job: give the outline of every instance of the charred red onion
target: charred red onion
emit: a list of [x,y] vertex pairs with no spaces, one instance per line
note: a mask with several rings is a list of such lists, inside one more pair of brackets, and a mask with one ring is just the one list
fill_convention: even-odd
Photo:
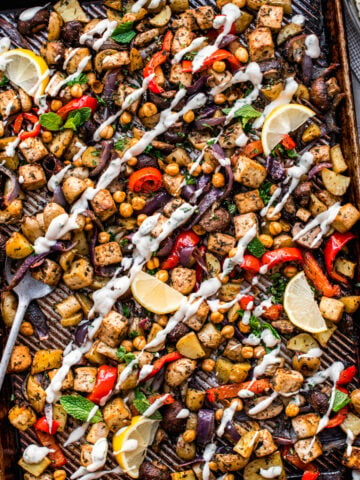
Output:
[[318,173],[325,168],[332,168],[332,163],[328,162],[323,162],[316,165],[309,171],[307,179],[309,180],[315,176]]
[[198,413],[197,433],[196,438],[197,444],[203,447],[210,443],[214,434],[215,427],[215,423],[214,410],[206,409],[200,409]]
[[27,257],[18,269],[14,275],[10,283],[7,287],[6,290],[8,291],[14,289],[24,277],[28,270],[38,264],[40,260],[42,260],[50,253],[48,252],[36,255],[31,255]]
[[43,312],[38,305],[36,301],[32,301],[29,305],[25,314],[25,318],[31,322],[40,341],[47,340],[49,332],[48,330],[47,321],[46,317]]
[[13,201],[18,197],[20,190],[19,182],[18,181],[14,172],[13,172],[2,164],[0,164],[0,170],[4,175],[8,177],[11,183],[11,185],[9,189],[9,191],[3,198],[3,202],[4,206],[8,207],[11,203]]
[[102,142],[101,143],[101,152],[100,161],[98,165],[90,172],[90,177],[95,177],[101,173],[104,169],[108,162],[110,158],[112,147],[113,145],[111,141],[104,141]]

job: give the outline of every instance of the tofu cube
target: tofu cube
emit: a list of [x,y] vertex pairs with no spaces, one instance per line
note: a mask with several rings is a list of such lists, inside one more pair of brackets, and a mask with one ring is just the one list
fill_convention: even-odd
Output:
[[347,467],[351,469],[358,470],[360,469],[360,447],[358,447],[352,446],[351,452],[350,455],[347,455],[345,450],[345,452],[342,460],[342,464]]
[[114,264],[121,262],[122,258],[122,253],[119,244],[114,241],[108,243],[99,245],[95,247],[95,262],[97,265],[104,266]]
[[163,225],[167,222],[168,218],[161,214],[160,215],[154,228],[152,229],[151,234],[152,236],[156,238],[162,233],[163,229]]
[[305,223],[309,220],[311,216],[311,212],[304,208],[300,207],[296,212],[296,217],[300,219],[301,221]]
[[181,63],[178,63],[171,66],[170,76],[169,77],[169,81],[174,84],[177,85],[181,83],[184,87],[187,87],[191,85],[192,81],[192,73],[188,72],[183,72],[183,68]]
[[251,61],[256,62],[260,62],[266,60],[271,59],[275,57],[275,51],[274,44],[270,28],[264,27],[259,27],[254,30],[249,34],[248,41],[250,57]]
[[55,261],[46,258],[43,262],[39,267],[33,269],[31,274],[33,278],[46,284],[51,286],[55,286],[59,283],[61,279],[62,271],[61,267]]
[[19,172],[19,177],[22,188],[26,190],[31,191],[39,189],[46,185],[46,178],[44,170],[40,165],[36,164],[33,165],[27,164],[19,167],[18,174]]
[[20,100],[15,90],[11,89],[0,93],[0,113],[3,119],[5,119],[21,110],[21,105]]
[[10,359],[8,367],[8,372],[16,373],[25,371],[32,363],[32,359],[29,347],[22,345],[18,345],[13,348]]
[[310,152],[313,156],[313,162],[317,164],[317,163],[328,162],[330,161],[330,146],[328,145],[318,145],[309,150],[311,151]]
[[341,301],[336,299],[323,296],[321,299],[319,307],[321,313],[324,318],[333,322],[336,323],[340,321],[344,310],[344,305]]
[[259,188],[265,179],[267,174],[266,168],[257,162],[243,155],[239,155],[235,161],[234,172],[234,176],[235,180],[244,185],[251,188]]
[[126,334],[127,332],[127,318],[115,311],[110,311],[103,319],[99,330],[97,336],[99,339],[111,347],[117,347]]
[[[82,71],[86,72],[92,70],[91,55],[89,48],[77,48],[75,55],[73,47],[65,50],[65,62],[67,62],[66,70],[69,75],[75,73],[78,69],[80,62],[86,57],[90,56],[90,59],[82,70]],[[69,58],[70,55],[72,55],[70,59]]]
[[332,222],[332,227],[340,233],[344,233],[350,230],[360,218],[360,213],[351,203],[347,203],[341,207],[333,223]]
[[92,424],[86,436],[86,441],[89,443],[94,444],[101,438],[107,438],[108,434],[109,434],[109,430],[104,422],[97,422],[99,423]]
[[100,219],[100,220],[104,221],[111,217],[116,211],[116,206],[111,194],[108,190],[102,188],[95,196],[91,201],[91,204],[95,213]]
[[197,311],[196,314],[184,320],[184,323],[192,329],[196,331],[199,331],[202,327],[206,320],[210,310],[210,308],[205,301],[203,302],[202,302]]
[[[69,371],[66,376],[62,383],[61,387],[61,391],[72,389],[74,384],[74,376],[72,370],[69,370]],[[48,371],[48,375],[50,380],[51,381],[59,370],[60,369],[56,369]]]
[[74,382],[73,389],[79,392],[90,393],[93,391],[95,384],[97,373],[97,367],[79,367],[74,370]]
[[189,294],[195,286],[196,280],[196,271],[188,268],[177,267],[172,270],[171,275],[171,279],[172,287],[181,293],[185,295]]
[[231,235],[220,233],[209,234],[208,243],[208,250],[215,253],[222,255],[226,255],[231,249],[235,247],[235,238]]
[[[171,216],[184,202],[184,200],[180,198],[176,199],[174,199],[170,201],[164,206],[163,210],[163,214],[168,217],[172,217]],[[152,233],[154,236],[153,232]]]
[[343,258],[337,258],[335,262],[335,270],[340,274],[352,279],[355,275],[356,265],[357,264],[353,262]]
[[316,434],[320,420],[320,416],[314,413],[308,413],[310,414],[299,415],[292,419],[292,426],[298,439],[307,438]]
[[83,179],[72,176],[68,176],[64,181],[62,186],[62,190],[65,198],[68,203],[71,204],[80,197],[80,196],[87,188],[87,183]]
[[257,217],[255,213],[248,213],[246,214],[245,214],[234,217],[233,222],[234,220],[235,234],[236,240],[238,240],[244,237],[247,232],[255,225],[256,225],[258,231],[258,222]]
[[103,417],[107,427],[111,432],[115,432],[121,428],[130,424],[131,417],[131,413],[130,411],[124,402],[120,397],[116,397],[109,401],[105,406],[103,410]]
[[262,198],[260,197],[259,190],[255,189],[244,193],[240,193],[234,196],[234,198],[238,211],[242,214],[258,211],[262,209],[264,205]]
[[41,160],[48,155],[48,151],[42,141],[40,137],[29,137],[21,142],[19,145],[19,149],[25,158],[28,163],[33,163]]
[[294,448],[299,457],[302,462],[307,463],[311,462],[317,458],[323,453],[322,446],[317,437],[314,442],[312,438],[308,438],[306,439],[302,439],[295,443]]
[[269,27],[272,31],[277,32],[280,30],[282,24],[283,16],[283,7],[279,6],[266,5],[262,5],[258,11],[257,22],[257,27]]
[[83,258],[81,258],[72,263],[70,268],[63,276],[63,281],[70,289],[75,290],[88,287],[92,284],[94,277],[94,272],[90,262]]

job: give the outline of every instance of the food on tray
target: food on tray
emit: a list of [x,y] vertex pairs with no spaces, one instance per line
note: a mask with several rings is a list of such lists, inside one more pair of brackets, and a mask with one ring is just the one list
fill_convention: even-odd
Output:
[[[340,333],[345,342],[360,302],[355,282],[355,236],[351,231],[360,218],[359,209],[347,198],[350,182],[349,159],[343,155],[335,119],[336,107],[344,97],[336,79],[336,65],[327,66],[317,36],[307,31],[304,16],[291,14],[291,0],[218,0],[217,5],[192,7],[187,0],[145,0],[124,4],[117,0],[107,0],[95,19],[78,0],[60,0],[53,6],[30,8],[19,15],[16,28],[1,18],[0,27],[10,36],[0,40],[0,152],[2,185],[1,244],[16,274],[1,294],[1,312],[6,328],[14,321],[18,300],[12,290],[29,270],[35,279],[58,288],[51,319],[36,302],[31,304],[9,363],[9,374],[21,375],[23,387],[14,399],[7,417],[16,429],[30,432],[34,443],[26,447],[19,462],[27,479],[99,478],[107,473],[149,480],[188,480],[233,479],[237,472],[247,480],[285,478],[287,465],[303,472],[303,480],[316,480],[320,472],[315,460],[333,449],[334,427],[343,450],[343,466],[360,470],[360,448],[353,444],[360,433],[360,390],[355,388],[356,367],[337,351],[332,356],[332,338]],[[157,454],[171,451],[177,465],[150,460],[149,447]],[[53,337],[60,328],[70,340],[63,349]],[[39,52],[31,50],[33,34],[45,39]],[[67,467],[78,451],[78,471]]]

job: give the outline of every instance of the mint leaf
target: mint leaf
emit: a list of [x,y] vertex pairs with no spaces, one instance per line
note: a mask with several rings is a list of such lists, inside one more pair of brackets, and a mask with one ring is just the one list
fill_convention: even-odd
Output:
[[332,409],[335,412],[337,412],[347,405],[350,401],[350,397],[347,394],[336,389],[334,401]]
[[4,75],[0,81],[0,87],[3,87],[9,83],[9,79],[5,76]]
[[[133,404],[136,409],[141,414],[142,414],[150,407],[150,403],[144,393],[140,392],[138,388],[135,391],[135,400],[134,398]],[[157,411],[150,418],[154,420],[161,420],[162,418],[161,414]]]
[[122,346],[120,346],[117,350],[116,355],[120,362],[125,362],[127,366],[128,365],[134,360],[135,360],[136,356],[132,353],[131,352],[127,352],[126,348]]
[[59,131],[62,126],[63,122],[60,116],[55,113],[51,112],[47,113],[45,113],[40,115],[39,120],[40,125],[50,131]]
[[67,128],[75,130],[86,122],[91,116],[91,112],[92,112],[91,108],[87,107],[83,107],[76,110],[71,111],[68,116],[66,121],[63,127],[66,129]]
[[187,185],[195,185],[197,181],[196,178],[192,176],[189,172],[185,172],[185,181]]
[[133,23],[135,22],[124,22],[116,27],[114,31],[111,36],[112,39],[119,43],[130,43],[132,39],[136,36],[136,33],[133,29]]
[[82,73],[79,74],[79,75],[72,80],[67,81],[65,84],[67,86],[72,86],[76,84],[84,84],[88,82],[88,78],[86,74]]
[[[60,403],[66,412],[74,418],[81,421],[86,422],[92,409],[96,406],[94,403],[84,397],[75,395],[65,395],[60,398]],[[89,423],[97,423],[102,421],[102,415],[99,409],[91,419]]]
[[251,240],[247,246],[247,248],[251,254],[260,259],[265,252],[266,251],[264,246],[261,242],[256,236],[253,240]]
[[[244,105],[238,109],[234,114],[234,118],[240,118],[243,126],[244,128],[252,118],[253,119],[257,118],[261,116],[261,112],[260,112],[255,109],[250,105]],[[222,110],[226,115],[230,112],[231,108],[227,108]]]

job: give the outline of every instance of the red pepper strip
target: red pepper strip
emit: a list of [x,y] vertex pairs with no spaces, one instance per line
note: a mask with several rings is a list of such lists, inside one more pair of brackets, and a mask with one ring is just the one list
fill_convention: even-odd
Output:
[[281,314],[283,310],[283,306],[280,304],[275,304],[277,305],[272,305],[265,310],[265,312],[263,312],[261,316],[266,319],[268,320],[275,321],[279,319]]
[[[168,405],[174,403],[175,401],[174,397],[172,395],[168,394],[166,398],[162,401],[162,405]],[[150,397],[148,397],[148,400],[151,405],[153,403],[159,398],[164,395],[154,395]]]
[[335,416],[331,418],[325,428],[333,428],[338,426],[341,425],[346,418],[348,414],[348,406],[345,406],[337,412]]
[[341,292],[339,285],[332,285],[310,251],[305,251],[303,254],[304,261],[303,266],[305,274],[307,277],[314,285],[319,292],[327,297],[339,296]]
[[250,158],[253,158],[263,153],[263,147],[261,139],[256,141],[251,142],[245,146],[243,151],[244,155]]
[[284,146],[285,149],[290,150],[294,149],[296,146],[296,144],[294,140],[287,134],[285,134],[281,142],[282,146]]
[[350,366],[342,371],[340,374],[339,379],[337,383],[337,385],[345,385],[352,381],[357,372],[357,370],[355,366]]
[[243,261],[240,265],[241,268],[247,271],[254,272],[252,273],[257,273],[260,271],[261,263],[259,259],[252,255],[244,255],[244,257]]
[[173,352],[169,353],[156,360],[153,364],[153,369],[150,374],[140,381],[142,382],[146,381],[154,376],[161,371],[162,368],[167,364],[180,359],[184,356],[177,351]]
[[187,73],[192,72],[192,61],[190,60],[182,60],[182,72]]
[[[21,124],[20,123],[20,118],[18,122],[18,118],[21,116],[19,115],[15,121],[19,123],[16,125],[16,129],[19,128],[19,132],[20,131],[22,124],[22,123],[24,119],[29,121],[34,124],[34,126],[33,130],[20,133],[19,138],[22,140],[26,140],[24,139],[37,136],[40,134],[41,128],[40,124],[38,122],[39,120],[37,116],[33,114],[29,113],[23,113],[25,114],[20,114],[22,115]],[[15,123],[14,125],[14,131],[15,129]]]
[[167,270],[173,268],[177,266],[180,260],[180,251],[184,248],[193,247],[197,245],[200,241],[200,237],[191,230],[187,231],[181,233],[177,238],[171,253],[167,259],[162,264],[161,268]]
[[[219,29],[212,29],[209,31],[208,31],[206,35],[207,35],[208,39],[214,41],[219,35],[219,34],[223,32],[224,28],[222,25]],[[228,34],[236,34],[236,25],[234,21]],[[217,15],[215,18],[223,17],[223,15]]]
[[66,458],[64,454],[59,446],[56,442],[53,436],[47,433],[37,430],[36,434],[40,443],[51,450],[47,455],[51,462],[51,467],[56,469],[66,464]]
[[254,297],[251,295],[246,295],[240,299],[240,308],[243,310],[247,310],[248,305],[252,302],[254,302]]
[[19,114],[16,118],[14,122],[13,129],[13,130],[15,134],[19,134],[19,133],[21,129],[24,117],[24,115],[23,114]]
[[302,462],[298,455],[291,446],[286,446],[281,449],[281,454],[284,460],[288,462],[292,465],[306,472],[317,472],[317,470],[316,466],[311,463],[306,463]]
[[38,122],[34,127],[33,130],[20,133],[19,137],[21,140],[22,141],[28,138],[35,137],[39,135],[41,131],[41,126]]
[[100,401],[105,398],[113,389],[117,379],[117,369],[118,368],[106,365],[101,365],[98,370],[95,385],[93,391],[89,394],[87,398],[91,401],[96,404],[100,404]]
[[60,425],[56,420],[52,420],[51,432],[49,426],[49,425],[45,416],[41,417],[41,419],[40,417],[34,425],[34,428],[43,432],[54,435],[57,431]]
[[302,262],[303,258],[301,251],[298,248],[290,247],[279,248],[279,249],[267,252],[262,256],[261,261],[262,265],[267,265],[268,269],[270,269],[279,264],[286,262],[293,261],[297,261]]
[[[143,71],[144,79],[151,75],[155,73],[155,69],[161,65],[161,64],[165,63],[168,57],[168,53],[166,50],[162,50],[162,51],[155,53],[146,65]],[[155,79],[153,78],[148,85],[149,90],[156,94],[164,93],[164,89],[157,84]]]
[[[241,63],[237,59],[232,53],[222,49],[219,49],[205,59],[201,68],[196,71],[200,72],[212,66],[214,62],[224,60],[228,62],[232,70],[237,70],[241,67]],[[192,63],[190,60],[189,63],[185,65],[182,62],[183,69],[181,70],[185,73],[192,73]]]
[[64,120],[71,111],[86,107],[91,109],[93,114],[97,107],[98,101],[93,97],[87,95],[83,95],[82,97],[74,99],[69,102],[57,111],[56,113]]
[[173,38],[173,33],[170,31],[169,31],[165,34],[162,46],[162,51],[170,52],[171,50],[171,46]]
[[316,480],[320,474],[320,472],[305,471],[302,476],[302,480]]
[[355,235],[349,232],[345,233],[336,233],[332,235],[327,242],[324,249],[324,256],[326,269],[329,276],[333,279],[339,282],[346,283],[347,285],[348,281],[346,278],[335,271],[334,266],[335,259],[337,255],[343,248],[348,242],[355,238]]
[[269,380],[265,379],[259,379],[261,380],[249,381],[240,383],[236,383],[228,385],[222,385],[218,387],[214,387],[206,390],[207,399],[211,402],[236,397],[240,390],[248,390],[256,394],[261,394],[265,390],[271,387]]
[[130,190],[134,192],[138,192],[142,191],[148,193],[156,191],[162,186],[162,176],[161,171],[154,167],[145,167],[134,172],[130,176],[128,185]]

